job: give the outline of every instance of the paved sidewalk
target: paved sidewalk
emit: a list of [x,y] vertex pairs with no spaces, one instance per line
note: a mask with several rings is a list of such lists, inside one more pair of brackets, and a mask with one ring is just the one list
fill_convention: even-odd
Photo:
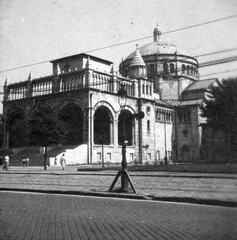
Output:
[[[8,171],[0,171],[0,190],[31,191],[60,193],[118,197],[144,199],[174,201],[187,202],[237,207],[237,174],[213,174],[191,173],[153,172],[129,172],[132,181],[137,193],[109,193],[108,191],[118,171],[77,171],[77,166],[67,166],[64,171],[59,167],[48,167],[46,172],[42,167],[30,167],[26,168],[10,166]],[[120,187],[120,178],[116,186]]]

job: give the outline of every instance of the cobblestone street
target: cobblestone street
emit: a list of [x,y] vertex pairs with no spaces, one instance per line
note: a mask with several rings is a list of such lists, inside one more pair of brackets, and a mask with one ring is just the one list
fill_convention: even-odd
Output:
[[[78,172],[73,166],[67,167],[64,171],[60,168],[52,167],[45,171],[41,168],[33,167],[26,168],[16,167],[10,167],[8,171],[0,171],[0,195],[1,199],[0,212],[0,239],[44,240],[73,239],[92,240],[103,239],[161,239],[214,240],[218,239],[235,240],[237,233],[237,176],[233,174],[214,174],[155,172],[129,172],[130,176],[137,193],[109,193],[108,191],[117,173],[116,171]],[[120,180],[116,186],[120,187]],[[202,203],[200,205],[188,203]],[[162,200],[162,202],[153,200]]]
[[25,240],[32,239],[36,240],[40,239],[44,240],[77,239],[89,240],[96,239],[104,240],[121,239],[180,239],[184,240],[197,239],[203,240],[207,239],[211,239],[215,240],[220,239],[232,240],[236,239],[237,231],[237,208],[229,208],[178,203],[172,203],[136,200],[90,197],[82,196],[60,195],[29,193],[23,193],[1,192],[1,210],[0,226],[1,230],[0,237],[1,240],[10,239]]
[[[180,201],[191,200],[191,202],[196,202],[200,200],[204,200],[210,203],[211,201],[228,203],[237,205],[237,176],[234,174],[203,174],[181,173],[137,172],[129,172],[130,176],[137,193],[130,195],[138,197],[143,196],[154,198],[161,200],[171,199]],[[77,172],[75,167],[67,167],[64,171],[59,168],[50,167],[47,171],[43,171],[42,168],[27,168],[13,167],[6,171],[0,171],[0,180],[1,184],[0,189],[19,190],[51,191],[58,192],[68,193],[68,192],[77,194],[82,192],[87,193],[109,195],[108,191],[117,173],[116,171],[90,172]],[[118,181],[118,188],[120,185],[120,181]]]

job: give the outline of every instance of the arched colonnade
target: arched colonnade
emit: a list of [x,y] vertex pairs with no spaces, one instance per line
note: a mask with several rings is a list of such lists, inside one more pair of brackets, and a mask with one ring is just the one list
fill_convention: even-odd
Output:
[[[71,99],[66,101],[62,101],[58,106],[53,107],[46,103],[40,103],[36,106],[43,112],[48,112],[56,121],[60,121],[63,127],[67,133],[65,141],[61,144],[70,145],[78,145],[83,143],[87,143],[88,139],[91,139],[91,144],[98,145],[104,144],[105,145],[122,145],[125,131],[125,137],[128,142],[128,146],[132,146],[136,144],[135,128],[135,122],[131,115],[136,112],[131,107],[127,106],[121,111],[116,111],[114,107],[109,102],[103,101],[97,102],[92,108],[92,120],[90,124],[88,110],[82,102],[76,99]],[[10,148],[27,146],[26,140],[27,136],[26,125],[26,119],[33,107],[27,109],[27,110],[20,107],[14,107],[7,113],[5,123],[5,145]],[[90,131],[91,137],[87,136]]]

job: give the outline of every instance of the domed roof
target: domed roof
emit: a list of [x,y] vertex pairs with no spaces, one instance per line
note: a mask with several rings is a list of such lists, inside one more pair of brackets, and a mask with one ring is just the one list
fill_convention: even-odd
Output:
[[[161,34],[162,34],[158,27],[159,26],[156,26],[153,33],[154,39],[154,41],[145,45],[141,46],[139,49],[141,56],[153,55],[158,54],[173,54],[177,53],[179,55],[187,55],[185,52],[178,49],[177,49],[176,45],[165,42],[160,39]],[[136,51],[133,51],[126,59],[126,60],[131,59],[134,57]]]

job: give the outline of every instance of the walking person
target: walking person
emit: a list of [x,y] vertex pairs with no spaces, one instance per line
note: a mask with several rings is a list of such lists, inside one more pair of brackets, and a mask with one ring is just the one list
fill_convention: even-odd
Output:
[[26,167],[28,167],[29,163],[29,158],[26,158],[25,161]]
[[26,162],[25,158],[24,157],[22,161],[23,167],[24,169]]
[[66,165],[66,161],[65,154],[62,154],[62,156],[60,160],[63,170],[64,170],[64,169]]
[[4,158],[4,162],[3,169],[8,170],[9,162],[9,157],[7,154]]

